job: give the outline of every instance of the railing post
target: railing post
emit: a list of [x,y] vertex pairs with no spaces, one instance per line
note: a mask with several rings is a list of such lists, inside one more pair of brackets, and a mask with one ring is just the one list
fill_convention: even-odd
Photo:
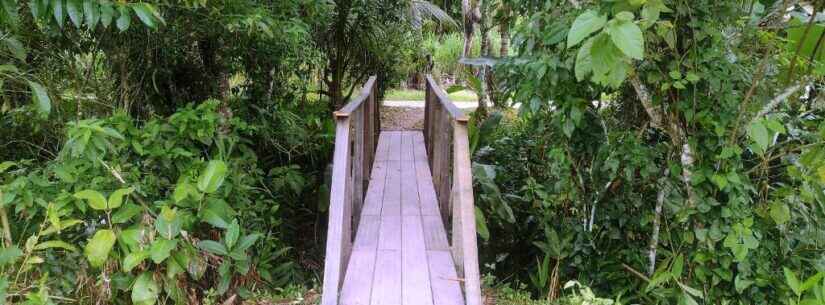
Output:
[[[431,84],[429,80],[430,78],[428,74],[427,80],[425,86],[425,109],[424,128],[423,132],[425,143],[425,148],[429,160],[428,161],[432,159],[432,132],[433,110],[433,104],[432,99],[433,97]],[[430,166],[433,163],[429,162]]]
[[350,145],[350,119],[346,117],[336,117],[336,135],[330,191],[329,221],[327,231],[326,256],[324,270],[322,305],[338,305],[338,293],[344,278],[352,244],[352,195]]
[[[364,106],[352,113],[351,128],[352,143],[351,170],[352,179],[349,181],[352,185],[352,190],[349,197],[352,201],[353,211],[353,229],[357,228],[361,210],[363,203],[366,189],[365,176],[365,141],[366,141],[364,132],[365,128],[364,124],[365,122],[364,118],[366,114]],[[368,178],[368,171],[366,175]]]
[[467,121],[459,122],[454,120],[453,129],[452,191],[453,203],[453,241],[452,248],[458,271],[464,279],[465,305],[481,305],[480,274],[478,263],[477,232],[475,217],[475,210],[472,185],[472,174],[467,125]]

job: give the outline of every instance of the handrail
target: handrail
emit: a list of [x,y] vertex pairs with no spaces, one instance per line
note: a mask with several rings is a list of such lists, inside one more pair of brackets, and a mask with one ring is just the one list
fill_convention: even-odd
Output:
[[477,233],[473,192],[467,116],[455,106],[430,75],[427,75],[427,88],[425,100],[425,118],[424,135],[429,161],[440,209],[445,221],[451,220],[452,228],[451,252],[456,265],[459,277],[463,277],[463,288],[466,305],[481,305],[480,275],[477,248]]
[[456,121],[467,122],[468,120],[466,114],[459,109],[448,97],[445,92],[441,89],[435,81],[430,74],[426,75],[427,85],[428,92],[432,91],[436,96],[438,101]]
[[330,195],[329,216],[323,284],[322,305],[338,305],[339,294],[352,248],[352,237],[357,228],[358,220],[368,186],[371,168],[375,155],[380,128],[379,107],[376,94],[376,77],[372,75],[364,86],[359,96],[334,113],[336,121],[336,130]]
[[361,94],[357,97],[345,105],[339,110],[334,112],[335,117],[345,116],[349,116],[352,112],[357,110],[363,102],[372,96],[371,93],[375,88],[376,76],[371,76],[365,84],[361,90]]

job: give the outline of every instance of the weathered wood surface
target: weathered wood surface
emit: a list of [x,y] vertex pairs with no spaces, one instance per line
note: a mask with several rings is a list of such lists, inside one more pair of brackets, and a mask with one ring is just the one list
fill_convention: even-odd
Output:
[[416,131],[402,132],[381,132],[366,200],[341,291],[340,305],[465,305],[456,266],[450,254],[447,235],[439,213],[421,132]]
[[329,215],[323,285],[322,305],[336,305],[340,303],[339,292],[347,276],[346,269],[351,257],[360,268],[372,268],[361,264],[375,262],[364,258],[371,253],[353,250],[352,235],[359,223],[364,222],[360,218],[368,196],[367,191],[373,174],[381,176],[385,173],[382,168],[373,172],[372,168],[375,157],[377,140],[380,128],[379,109],[376,98],[376,77],[372,76],[362,89],[361,94],[335,113],[336,133],[331,180]]
[[[481,305],[481,298],[477,246],[477,236],[472,181],[468,127],[468,118],[449,99],[432,77],[428,76],[425,106],[425,124],[423,134],[434,186],[438,208],[451,229],[450,251],[457,269],[456,275],[463,279],[464,302],[468,305]],[[430,239],[430,243],[437,246],[444,245],[440,240]]]
[[[447,97],[432,78],[428,76],[426,98],[424,131],[379,132],[378,109],[375,92],[375,77],[370,78],[359,96],[336,113],[336,135],[332,175],[322,305],[458,305],[481,305],[480,281],[468,133],[468,119]],[[445,228],[450,228],[449,239]]]

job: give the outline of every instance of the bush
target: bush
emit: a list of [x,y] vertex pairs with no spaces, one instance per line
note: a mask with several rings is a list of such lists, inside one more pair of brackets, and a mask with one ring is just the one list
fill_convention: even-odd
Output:
[[[165,295],[179,303],[191,297],[191,291],[204,291],[213,286],[217,295],[231,291],[242,293],[253,286],[282,284],[294,266],[282,256],[288,248],[280,241],[278,216],[278,196],[260,190],[267,189],[267,175],[260,167],[248,140],[256,128],[228,114],[222,103],[212,100],[196,106],[188,106],[166,118],[138,122],[121,113],[102,119],[81,120],[68,125],[66,142],[57,158],[42,165],[25,162],[3,162],[0,188],[5,220],[13,224],[4,231],[14,244],[0,251],[0,300],[14,294],[12,302],[53,296],[99,300],[131,298],[134,303],[153,304],[158,295]],[[278,179],[292,174],[287,171],[271,173]],[[289,183],[297,185],[294,177]]]

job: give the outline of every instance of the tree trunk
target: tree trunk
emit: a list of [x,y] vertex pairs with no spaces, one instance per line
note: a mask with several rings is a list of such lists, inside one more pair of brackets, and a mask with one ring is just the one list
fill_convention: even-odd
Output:
[[504,21],[506,22],[502,22],[499,28],[500,32],[500,38],[501,44],[500,49],[499,56],[503,58],[508,56],[509,54],[510,37],[509,34],[510,29],[509,26],[509,21]]
[[503,58],[509,56],[510,34],[510,16],[511,12],[509,7],[504,3],[501,8],[502,13],[504,16],[499,23],[500,44],[499,57]]
[[462,0],[462,12],[464,23],[464,42],[463,57],[467,58],[471,57],[472,53],[472,49],[474,29],[474,9],[471,0]]

